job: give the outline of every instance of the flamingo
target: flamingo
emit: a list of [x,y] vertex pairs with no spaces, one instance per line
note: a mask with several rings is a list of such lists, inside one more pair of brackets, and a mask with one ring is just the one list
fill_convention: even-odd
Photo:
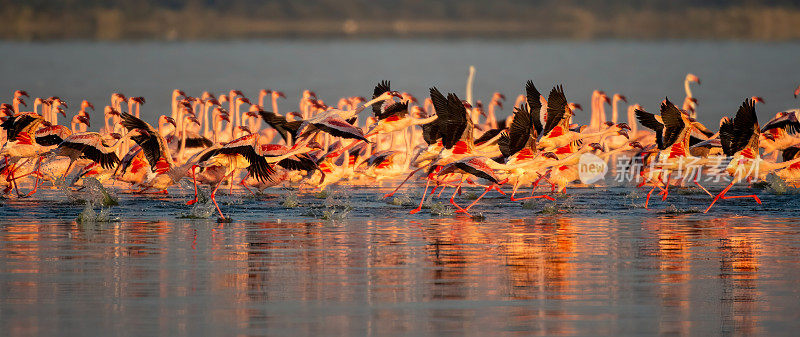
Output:
[[690,83],[694,82],[700,85],[701,83],[700,79],[695,75],[691,73],[688,73],[685,78],[684,82],[684,86],[686,97],[684,101],[684,105],[683,109],[688,110],[692,112],[689,117],[696,118],[696,111],[697,101],[694,97],[691,90]]
[[111,134],[111,138],[116,139],[115,143],[109,145],[102,135],[96,132],[92,132],[74,133],[69,136],[54,149],[50,153],[51,156],[61,156],[70,158],[70,162],[60,179],[64,179],[76,160],[80,158],[85,158],[100,164],[103,169],[110,169],[119,163],[119,159],[115,153],[118,147],[126,140],[141,133],[141,130],[134,130],[129,132],[124,136],[114,133]]
[[220,147],[206,152],[199,158],[197,166],[203,167],[218,166],[225,168],[225,173],[220,181],[216,185],[211,194],[211,199],[215,206],[221,218],[226,219],[219,207],[215,198],[216,193],[222,181],[232,176],[241,169],[246,169],[248,173],[260,181],[271,180],[271,175],[276,172],[263,156],[259,155],[256,147],[258,134],[249,134],[234,140]]

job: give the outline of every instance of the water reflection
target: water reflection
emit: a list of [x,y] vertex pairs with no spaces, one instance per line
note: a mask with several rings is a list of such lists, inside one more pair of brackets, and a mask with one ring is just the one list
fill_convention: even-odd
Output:
[[136,327],[146,334],[188,335],[193,334],[373,334],[485,335],[494,332],[525,335],[620,334],[771,334],[782,329],[800,306],[797,296],[799,234],[790,219],[743,218],[702,220],[683,217],[609,219],[553,216],[505,222],[474,222],[465,218],[410,221],[296,222],[233,223],[222,226],[201,222],[165,222],[125,223],[85,226],[72,223],[15,223],[0,225],[0,328],[11,335],[99,333]]

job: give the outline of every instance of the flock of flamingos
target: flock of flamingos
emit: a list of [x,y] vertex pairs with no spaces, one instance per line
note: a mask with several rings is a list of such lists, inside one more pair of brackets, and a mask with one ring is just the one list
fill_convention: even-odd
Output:
[[[689,84],[701,81],[690,73],[685,80],[686,97],[678,106],[668,99],[661,101],[659,114],[648,113],[636,104],[627,108],[627,123],[619,122],[617,103],[627,101],[626,96],[592,92],[590,125],[573,124],[572,118],[582,107],[568,101],[562,86],[556,86],[545,95],[529,80],[514,104],[513,115],[498,121],[494,109],[503,107],[505,96],[496,92],[486,104],[473,100],[469,84],[466,100],[431,87],[428,98],[421,101],[409,94],[394,91],[386,80],[375,86],[372,97],[342,97],[335,107],[326,104],[311,91],[303,91],[298,110],[281,114],[277,100],[286,96],[279,91],[260,90],[257,105],[237,89],[218,96],[205,92],[195,98],[179,90],[173,90],[170,115],[161,115],[152,125],[140,118],[140,109],[146,99],[114,93],[103,113],[103,126],[99,132],[89,132],[91,103],[84,100],[67,126],[58,123],[59,114],[66,118],[67,103],[57,97],[32,99],[33,111],[21,111],[31,99],[26,91],[15,91],[11,104],[1,104],[0,179],[6,197],[32,197],[43,184],[79,189],[89,176],[105,184],[122,184],[133,193],[165,193],[184,178],[193,181],[195,198],[187,204],[197,203],[198,185],[212,186],[211,198],[222,220],[226,218],[214,198],[221,185],[259,190],[278,185],[323,189],[332,184],[396,179],[400,185],[385,197],[395,194],[410,178],[424,179],[426,185],[419,204],[411,213],[420,211],[426,198],[452,187],[449,202],[460,212],[467,213],[487,192],[509,193],[512,200],[539,198],[554,200],[548,193],[562,193],[579,179],[580,156],[589,152],[607,161],[624,154],[641,165],[635,183],[648,189],[646,208],[655,189],[666,200],[670,187],[686,183],[681,175],[694,174],[693,183],[710,197],[707,212],[719,199],[750,198],[762,203],[756,195],[727,196],[729,189],[738,182],[756,182],[772,172],[787,182],[796,182],[800,176],[800,109],[780,112],[761,128],[756,115],[756,103],[763,102],[758,96],[745,99],[733,118],[723,117],[716,133],[695,119],[697,103]],[[688,174],[681,166],[689,162],[702,168],[716,165],[716,157],[728,158],[720,173],[728,175],[730,184],[715,195],[700,184],[700,169]],[[484,193],[464,208],[455,201],[464,186],[481,186]],[[520,187],[532,190],[528,196],[516,197]],[[605,104],[612,106],[611,120],[607,120]],[[367,119],[360,112],[371,109]],[[272,100],[268,111],[264,99]],[[638,130],[637,122],[649,130]],[[800,86],[793,93],[800,96]]]

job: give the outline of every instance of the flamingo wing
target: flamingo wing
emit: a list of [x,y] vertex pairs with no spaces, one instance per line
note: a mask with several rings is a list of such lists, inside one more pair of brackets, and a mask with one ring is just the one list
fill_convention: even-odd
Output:
[[31,113],[22,113],[11,117],[1,124],[0,123],[0,127],[6,130],[7,134],[7,139],[15,139],[18,134],[23,131],[34,122],[41,119],[41,117],[35,114]]
[[499,148],[502,154],[507,158],[523,149],[527,145],[532,133],[534,126],[533,124],[535,119],[525,103],[519,107],[514,109],[514,116],[511,127],[508,132],[508,142]]
[[253,146],[247,144],[241,145],[229,146],[227,145],[219,149],[216,153],[230,155],[241,155],[250,165],[246,168],[250,174],[256,178],[259,181],[263,182],[268,181],[272,182],[271,175],[275,173],[274,169],[269,164],[264,157],[258,154]]
[[[454,163],[457,168],[467,173],[480,178],[490,181],[495,184],[498,183],[498,179],[495,177],[494,173],[489,166],[482,162],[480,158],[470,158],[472,159],[459,161]],[[492,160],[488,158],[484,160]]]
[[318,167],[317,162],[306,153],[302,153],[282,160],[276,164],[283,168],[290,170],[301,170],[311,172],[315,171]]
[[365,136],[362,130],[350,124],[339,116],[334,114],[334,115],[329,116],[324,120],[317,123],[313,123],[314,126],[321,130],[334,136],[349,139],[359,139],[364,141],[368,141]]
[[277,131],[286,142],[291,140],[294,144],[294,139],[297,132],[302,121],[298,121],[288,122],[285,116],[281,116],[274,113],[275,112],[260,110],[259,114],[263,120]]
[[731,144],[731,149],[734,153],[742,150],[750,143],[752,138],[755,137],[757,142],[759,128],[757,118],[755,111],[755,103],[751,99],[747,99],[741,104],[733,121]]
[[666,101],[661,104],[661,117],[664,124],[664,132],[663,145],[665,148],[674,144],[683,132],[686,125],[683,120],[681,111],[667,99],[664,100]]
[[138,154],[142,152],[142,148],[138,145],[134,145],[136,146],[131,147],[127,154],[121,159],[120,163],[117,167],[115,174],[116,176],[120,172],[126,172],[133,162],[133,160]]
[[654,114],[649,113],[643,110],[637,109],[636,108],[635,113],[636,117],[640,124],[654,131],[656,138],[656,143],[659,149],[664,149],[665,147],[663,144],[663,136],[664,124],[659,121]]
[[800,146],[793,146],[783,150],[782,156],[784,162],[792,160],[797,158],[800,153]]
[[463,103],[454,93],[449,93],[447,99],[448,107],[446,115],[443,116],[437,112],[439,119],[443,119],[440,125],[440,131],[442,135],[443,144],[446,149],[451,149],[464,136],[465,132],[473,132],[472,128],[468,128],[469,122],[467,116],[468,115]]
[[[372,99],[376,98],[382,94],[390,90],[390,81],[383,80],[374,87]],[[373,103],[372,108],[374,115],[380,119],[381,113],[381,106]]]
[[501,128],[492,129],[488,130],[482,134],[479,138],[475,139],[474,142],[476,145],[480,145],[486,142],[491,140],[496,137],[500,134],[506,129],[505,127],[501,127]]
[[66,148],[74,150],[80,153],[82,158],[88,159],[100,164],[104,169],[111,169],[120,161],[116,154],[102,144],[99,134],[91,133],[84,133],[82,134],[75,134],[68,137],[62,142],[59,144],[58,148]]
[[794,133],[800,132],[800,120],[798,120],[797,114],[800,114],[800,108],[795,110],[789,111],[782,113],[777,117],[771,120],[765,124],[761,131],[762,133],[772,129],[781,128],[785,129],[787,132]]
[[131,137],[142,149],[148,162],[151,166],[151,170],[155,171],[158,161],[162,158],[171,161],[170,157],[165,146],[166,142],[163,138],[152,126],[140,119],[128,113],[121,113],[122,118],[121,123],[127,130],[131,131],[137,129],[145,130],[148,132],[138,134]]
[[194,137],[187,137],[186,140],[186,145],[185,143],[186,148],[204,148],[209,147],[213,145],[213,141],[212,141],[207,138],[198,135]]
[[395,102],[388,106],[384,111],[375,116],[380,120],[384,120],[389,117],[393,116],[404,117],[408,114],[408,102]]
[[59,144],[66,138],[71,135],[71,131],[63,125],[54,125],[49,127],[41,128],[35,132],[35,139],[38,144],[42,146],[54,146]]
[[560,85],[553,88],[548,97],[547,120],[543,130],[542,135],[546,135],[560,123],[567,108],[567,101],[564,92],[563,87]]
[[538,134],[536,135],[542,134],[543,127],[539,113],[542,107],[540,99],[541,94],[540,93],[531,80],[526,82],[526,99],[527,103],[530,108],[530,111],[535,112],[536,115],[532,117],[534,128]]

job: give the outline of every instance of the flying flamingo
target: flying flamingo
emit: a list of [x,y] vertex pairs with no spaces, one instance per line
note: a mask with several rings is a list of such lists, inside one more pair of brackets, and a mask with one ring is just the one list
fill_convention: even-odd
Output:
[[122,142],[144,131],[138,130],[129,131],[124,137],[112,132],[111,137],[117,141],[109,146],[103,136],[96,132],[88,132],[72,134],[68,137],[55,149],[51,151],[51,155],[58,156],[68,157],[70,162],[60,179],[64,179],[72,167],[75,161],[80,158],[85,158],[100,164],[103,169],[110,169],[120,162],[115,152]]

